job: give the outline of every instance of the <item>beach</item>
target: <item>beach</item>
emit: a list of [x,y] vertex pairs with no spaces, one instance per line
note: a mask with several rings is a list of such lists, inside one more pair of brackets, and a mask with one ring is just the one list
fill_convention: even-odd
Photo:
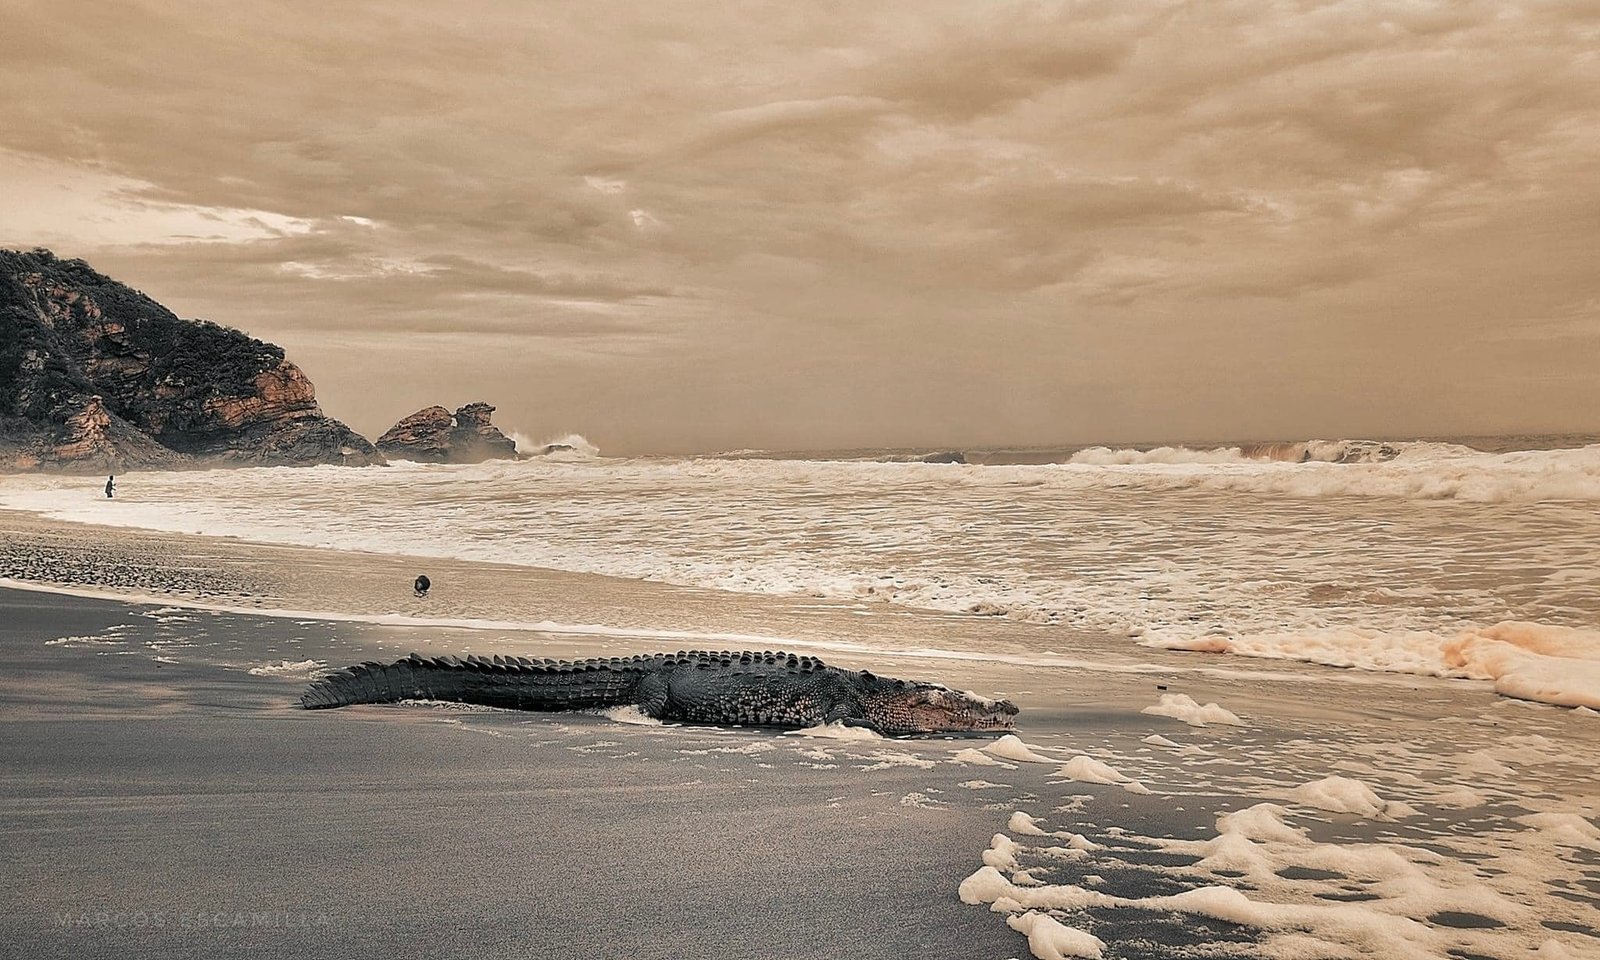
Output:
[[[3,683],[6,939],[32,956],[319,956],[371,951],[400,956],[1045,957],[1058,923],[1100,940],[1102,956],[1510,956],[1583,957],[1599,943],[1600,857],[1592,713],[1496,696],[1486,683],[1140,648],[1047,625],[829,598],[763,596],[510,565],[384,555],[65,523],[0,513],[0,649],[10,666]],[[1014,737],[839,740],[839,733],[646,725],[625,714],[528,714],[432,703],[302,712],[294,701],[310,677],[345,664],[421,652],[575,657],[702,647],[797,647],[836,664],[1008,696],[1022,708]],[[426,601],[408,593],[420,561],[438,586]]]
[[1004,952],[1009,937],[949,895],[964,874],[964,853],[987,842],[988,817],[903,805],[901,796],[930,788],[928,770],[901,764],[861,781],[851,765],[800,763],[770,735],[627,728],[599,717],[529,719],[505,713],[361,709],[333,718],[304,713],[291,704],[299,683],[142,655],[98,657],[38,639],[64,629],[89,637],[142,619],[151,626],[120,633],[134,647],[197,631],[233,634],[241,644],[283,642],[296,633],[314,648],[349,629],[209,614],[161,625],[125,605],[6,590],[0,601],[9,671],[5,728],[6,940],[31,957],[322,956],[366,953],[399,956],[839,956],[961,955],[955,944],[986,943],[985,952]]
[[1600,960],[1600,276],[1593,252],[1600,183],[1600,4],[1590,2],[677,4],[81,2],[8,3],[0,44],[0,435],[0,960],[386,957],[575,960]]

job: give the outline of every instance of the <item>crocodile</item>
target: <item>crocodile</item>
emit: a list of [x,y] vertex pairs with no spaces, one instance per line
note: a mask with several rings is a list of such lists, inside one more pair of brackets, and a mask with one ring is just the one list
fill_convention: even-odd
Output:
[[368,662],[345,668],[313,682],[298,701],[306,710],[422,699],[451,701],[523,710],[571,710],[635,705],[644,715],[664,721],[797,729],[838,722],[894,736],[1000,731],[1012,729],[1018,708],[1008,700],[993,700],[938,684],[892,678],[829,666],[817,658],[778,651],[683,651],[626,657],[561,660],[498,656],[424,657],[414,653],[392,663]]

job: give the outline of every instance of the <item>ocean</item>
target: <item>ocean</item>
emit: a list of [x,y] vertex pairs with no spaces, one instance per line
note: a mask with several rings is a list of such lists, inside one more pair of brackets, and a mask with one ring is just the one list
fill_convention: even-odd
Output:
[[[568,450],[519,462],[126,474],[108,501],[99,477],[7,476],[0,485],[4,520],[0,628],[10,664],[5,735],[13,820],[52,827],[13,831],[20,888],[50,892],[6,916],[11,940],[139,956],[225,953],[210,930],[96,928],[92,918],[191,909],[142,895],[151,876],[216,884],[207,905],[324,906],[337,928],[269,932],[275,955],[320,957],[334,941],[378,954],[454,937],[561,956],[776,956],[1328,958],[1586,958],[1599,942],[1600,784],[1591,756],[1600,671],[1600,446],[1585,439],[1318,441],[1193,447],[882,451],[617,458],[571,437]],[[997,739],[885,739],[853,727],[798,731],[646,724],[636,710],[539,715],[427,701],[308,714],[293,708],[307,681],[345,665],[406,655],[604,657],[691,647],[789,648],[891,676],[933,680],[1017,703],[1017,732]],[[362,871],[325,849],[358,849],[390,866]],[[428,597],[411,594],[416,572],[434,575]],[[396,832],[394,823],[467,825]],[[44,907],[70,924],[39,926]]]
[[[575,436],[561,452],[524,461],[461,466],[397,463],[387,468],[278,468],[132,474],[119,479],[119,497],[107,502],[93,479],[47,476],[0,477],[0,505],[57,519],[286,544],[504,563],[740,592],[902,606],[1040,625],[1030,640],[1047,652],[1053,627],[1102,635],[1125,656],[1157,647],[1493,682],[1501,693],[1570,706],[1600,707],[1600,446],[1586,438],[1528,437],[1457,441],[1318,441],[1191,447],[785,453],[750,451],[694,458],[610,458]],[[714,608],[700,628],[717,630]]]

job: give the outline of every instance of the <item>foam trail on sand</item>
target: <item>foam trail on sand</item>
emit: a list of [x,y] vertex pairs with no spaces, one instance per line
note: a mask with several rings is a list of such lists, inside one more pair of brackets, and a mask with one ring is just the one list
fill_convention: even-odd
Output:
[[1488,627],[1467,629],[1449,636],[1427,631],[1388,633],[1368,630],[1330,629],[1303,632],[1142,641],[1151,647],[1302,661],[1402,673],[1493,681],[1496,691],[1507,696],[1565,706],[1600,708],[1600,631],[1512,621],[1505,621]]
[[[981,856],[982,865],[959,885],[960,900],[1008,915],[1008,924],[1025,934],[1033,925],[1010,920],[1043,911],[1060,911],[1063,922],[1104,910],[1135,910],[1206,917],[1256,929],[1262,935],[1256,947],[1264,957],[1292,960],[1307,957],[1379,956],[1396,960],[1430,960],[1459,954],[1511,960],[1538,948],[1560,957],[1567,948],[1543,921],[1582,913],[1584,907],[1539,891],[1561,890],[1583,867],[1566,859],[1565,850],[1600,850],[1600,830],[1583,817],[1569,814],[1537,814],[1478,829],[1487,835],[1438,838],[1435,842],[1473,855],[1457,860],[1427,846],[1385,842],[1325,842],[1314,840],[1291,808],[1263,803],[1217,816],[1215,837],[1197,840],[1117,834],[1122,851],[1151,850],[1192,862],[1177,867],[1148,862],[1133,869],[1165,880],[1162,894],[1120,895],[1071,884],[1039,884],[1032,874],[1047,852],[997,833]],[[1325,791],[1329,795],[1354,795],[1342,786]],[[1562,883],[1547,887],[1543,883],[1552,872]],[[1128,854],[1112,852],[1112,865]],[[1093,868],[1092,850],[1083,868]]]

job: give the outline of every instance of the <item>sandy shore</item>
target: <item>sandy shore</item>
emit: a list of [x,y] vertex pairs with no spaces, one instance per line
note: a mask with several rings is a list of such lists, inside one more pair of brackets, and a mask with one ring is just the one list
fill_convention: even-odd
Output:
[[[1600,788],[1592,763],[1593,717],[1495,698],[1483,685],[1128,650],[1103,638],[1069,637],[996,621],[793,599],[749,597],[492,565],[428,563],[445,587],[420,611],[406,589],[415,561],[44,523],[0,515],[0,575],[75,589],[111,589],[172,600],[140,603],[0,589],[1,830],[8,852],[0,935],[30,956],[325,955],[611,957],[1027,957],[1029,943],[982,903],[962,903],[960,885],[991,859],[1013,880],[1104,893],[1102,900],[1053,915],[1104,940],[1107,959],[1194,948],[1207,957],[1280,955],[1284,931],[1197,910],[1154,909],[1161,896],[1225,881],[1264,901],[1377,907],[1416,920],[1426,948],[1506,958],[1551,942],[1574,957],[1600,943],[1600,832],[1590,841]],[[303,713],[292,699],[316,670],[410,651],[589,655],[695,645],[650,632],[707,630],[824,644],[827,659],[1009,695],[1023,707],[1018,734],[1044,763],[973,750],[985,741],[941,740],[844,742],[747,730],[639,726],[599,715],[534,715],[422,705]],[[1199,852],[1170,846],[1218,836],[1218,813],[1276,803],[1306,840],[1258,848],[1284,875],[1213,872]],[[1439,851],[1406,884],[1445,891],[1435,903],[1409,902],[1353,866],[1334,881],[1303,865],[1332,855],[1383,862],[1373,849]],[[195,608],[196,604],[611,625],[611,633],[366,622]],[[1360,781],[1392,806],[1362,815],[1307,804],[1304,787],[1333,775]],[[1175,692],[1234,711],[1240,723],[1200,727],[1140,712]],[[1077,834],[1096,849],[1061,855],[1063,839],[1017,830],[1035,819],[1044,834]],[[1090,783],[1077,757],[1102,764],[1129,783]],[[1342,940],[1314,914],[1298,935]],[[985,852],[998,832],[1018,847]]]
[[[864,778],[858,768],[883,761],[823,762],[803,755],[818,745],[762,733],[630,727],[596,716],[553,718],[442,709],[360,708],[326,716],[289,706],[299,683],[186,660],[176,637],[232,635],[239,646],[352,643],[351,629],[205,613],[165,623],[120,604],[0,590],[0,645],[7,660],[1,742],[8,868],[2,881],[4,938],[34,956],[275,955],[753,957],[999,956],[1014,948],[1014,936],[952,895],[993,829],[982,807],[904,804],[907,795],[958,791],[959,772],[898,760]],[[120,637],[93,647],[43,642],[57,635],[103,637]],[[941,743],[892,748],[895,755],[949,754]]]

